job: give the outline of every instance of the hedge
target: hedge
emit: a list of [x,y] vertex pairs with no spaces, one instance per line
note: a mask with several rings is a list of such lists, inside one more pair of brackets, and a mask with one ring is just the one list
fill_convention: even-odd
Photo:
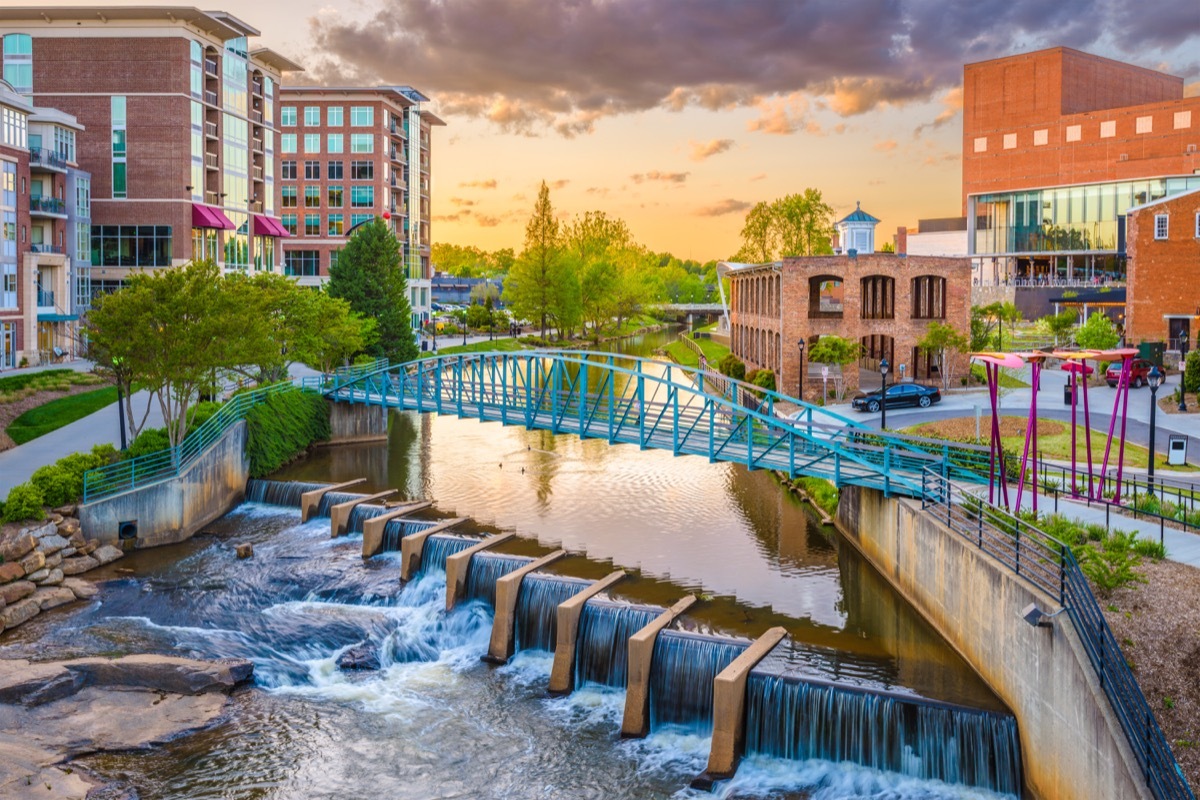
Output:
[[250,476],[257,478],[270,474],[302,454],[315,442],[328,440],[331,434],[328,405],[323,397],[317,393],[292,391],[272,395],[246,412],[247,440],[246,451],[249,461]]

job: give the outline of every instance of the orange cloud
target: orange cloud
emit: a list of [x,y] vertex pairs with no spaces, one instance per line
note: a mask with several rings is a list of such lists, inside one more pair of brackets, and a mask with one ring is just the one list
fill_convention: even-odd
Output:
[[734,139],[714,139],[707,142],[703,142],[690,141],[690,156],[691,160],[699,162],[704,160],[710,157],[727,151],[733,147],[734,143]]

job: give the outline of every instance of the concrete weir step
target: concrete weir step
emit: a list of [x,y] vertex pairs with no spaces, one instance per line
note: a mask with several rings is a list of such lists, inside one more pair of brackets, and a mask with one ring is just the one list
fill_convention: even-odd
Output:
[[709,759],[705,771],[691,783],[693,789],[711,790],[716,781],[732,778],[743,751],[745,739],[745,721],[746,685],[750,671],[788,635],[784,627],[773,627],[758,638],[752,645],[716,676],[713,685],[713,733]]
[[687,595],[632,636],[628,642],[628,660],[625,705],[621,733],[622,738],[643,738],[649,734],[649,688],[651,664],[655,642],[659,632],[695,603],[697,599],[694,595]]
[[330,509],[331,531],[331,538],[336,538],[347,535],[349,519],[354,508],[361,504],[384,499],[397,493],[397,489],[390,489],[385,491],[344,502],[334,506]]
[[570,693],[574,688],[574,679],[576,648],[579,622],[584,606],[588,600],[628,576],[624,571],[619,570],[612,573],[564,601],[556,608],[556,618],[557,628],[555,653],[549,686],[550,695],[560,695]]
[[362,558],[367,559],[378,553],[383,543],[384,532],[388,522],[430,507],[433,505],[432,501],[420,501],[402,504],[392,510],[368,520],[363,524],[363,535]]
[[[465,594],[470,561],[474,554],[503,543],[515,537],[516,532],[508,532],[489,537],[477,544],[449,557],[446,562],[446,610],[450,611]],[[408,574],[414,574],[420,567],[419,551],[415,566]],[[417,536],[425,536],[431,532],[425,531]],[[407,559],[403,559],[401,564],[408,565]],[[407,540],[416,537],[406,537]]]
[[401,581],[405,582],[412,579],[420,570],[424,544],[431,535],[446,531],[465,521],[467,517],[459,517],[443,521],[423,531],[404,537],[401,541]]
[[494,664],[505,664],[512,657],[514,650],[515,613],[521,584],[525,576],[552,563],[566,555],[566,550],[558,550],[528,564],[521,568],[505,575],[496,582],[495,611],[488,654],[482,659]]
[[301,522],[307,522],[319,506],[321,500],[325,494],[331,491],[340,491],[366,482],[366,477],[357,479],[312,490],[301,495]]

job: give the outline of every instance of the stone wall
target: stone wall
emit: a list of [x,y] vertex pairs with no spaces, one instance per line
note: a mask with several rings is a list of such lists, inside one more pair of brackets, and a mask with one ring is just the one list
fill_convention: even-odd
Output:
[[331,436],[328,444],[332,445],[382,441],[386,441],[388,432],[388,412],[378,406],[328,401],[330,405],[330,414]]
[[242,501],[249,476],[248,460],[245,454],[247,424],[243,421],[235,424],[206,452],[176,477],[157,482],[130,492],[85,504],[79,507],[79,517],[84,533],[110,545],[119,541],[122,523],[133,522],[136,527],[136,536],[126,540],[135,548],[177,543],[186,540],[208,523],[222,516]]
[[1032,627],[1020,617],[1020,611],[1034,601],[1043,609],[1057,608],[1053,598],[1044,595],[920,508],[919,502],[856,487],[844,487],[837,518],[847,538],[977,671],[1018,718],[1025,782],[1032,796],[1046,800],[1121,800],[1151,797],[1136,761],[1076,633],[1064,614],[1047,627]]

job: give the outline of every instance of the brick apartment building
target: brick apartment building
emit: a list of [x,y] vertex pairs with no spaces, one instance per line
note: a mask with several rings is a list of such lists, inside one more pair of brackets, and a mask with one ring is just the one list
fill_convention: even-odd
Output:
[[288,87],[280,94],[280,210],[283,227],[293,236],[284,243],[285,274],[297,276],[301,283],[323,283],[346,242],[346,236],[355,226],[380,216],[386,220],[402,244],[402,258],[408,281],[414,328],[421,329],[430,318],[431,294],[430,236],[431,128],[445,124],[425,107],[430,99],[409,86],[351,87]]
[[1132,345],[1147,341],[1166,342],[1169,350],[1178,350],[1184,345],[1190,350],[1197,349],[1197,336],[1200,330],[1200,189],[1195,189],[1130,209],[1127,215],[1127,243],[1129,264],[1125,313],[1126,341]]
[[40,5],[0,9],[4,77],[18,92],[75,117],[80,124],[76,145],[79,166],[91,174],[90,283],[93,292],[114,290],[132,270],[180,265],[194,258],[212,258],[226,270],[275,270],[282,262],[278,240],[286,235],[277,216],[278,88],[282,72],[300,67],[273,51],[248,45],[260,32],[226,12],[171,6],[119,7],[60,7]]

